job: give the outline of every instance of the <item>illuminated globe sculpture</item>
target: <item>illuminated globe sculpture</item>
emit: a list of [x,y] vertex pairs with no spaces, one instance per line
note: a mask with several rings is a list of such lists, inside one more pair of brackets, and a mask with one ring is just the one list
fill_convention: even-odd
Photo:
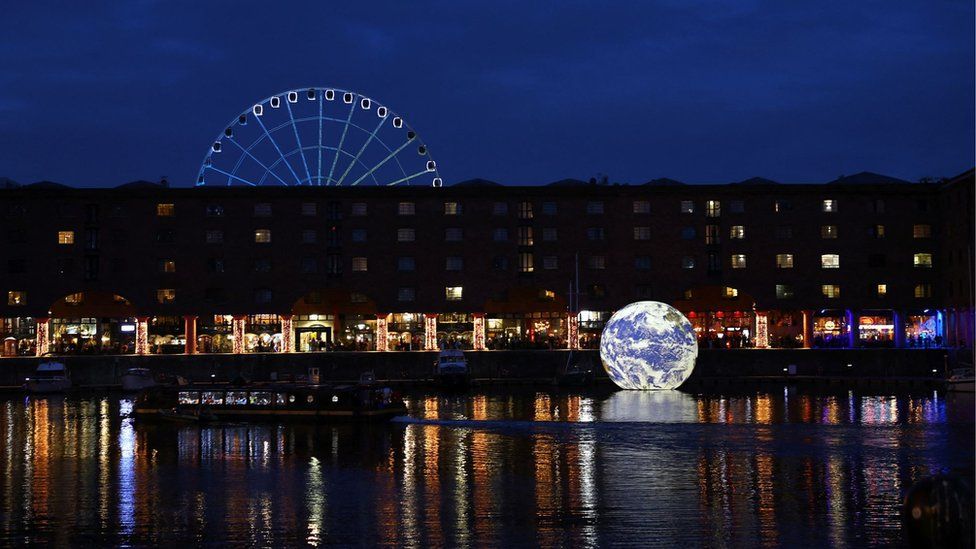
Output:
[[612,315],[603,330],[601,338],[600,355],[604,368],[615,384],[624,389],[643,390],[674,389],[681,385],[692,373],[698,352],[697,339],[690,321],[676,309],[667,304],[651,301],[642,301],[629,304]]

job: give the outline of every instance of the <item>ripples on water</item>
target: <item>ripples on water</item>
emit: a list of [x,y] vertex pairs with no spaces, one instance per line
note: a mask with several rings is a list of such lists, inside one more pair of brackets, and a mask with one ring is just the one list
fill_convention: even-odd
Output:
[[431,546],[444,545],[561,545],[856,546],[901,544],[898,516],[900,497],[915,479],[942,471],[973,477],[974,455],[973,397],[931,393],[908,395],[808,394],[784,389],[739,396],[690,395],[679,393],[556,394],[521,390],[450,396],[409,395],[410,418],[376,426],[318,426],[286,424],[191,426],[138,424],[125,417],[132,404],[119,394],[64,398],[0,400],[0,544],[148,545],[227,542],[263,546],[330,544]]

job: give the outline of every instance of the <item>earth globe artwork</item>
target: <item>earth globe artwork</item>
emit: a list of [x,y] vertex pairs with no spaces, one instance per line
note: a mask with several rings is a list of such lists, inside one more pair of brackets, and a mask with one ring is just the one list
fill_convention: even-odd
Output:
[[690,376],[694,368],[698,350],[696,334],[689,320],[676,309],[667,304],[653,301],[642,301],[629,304],[613,314],[603,329],[600,347],[600,357],[607,374],[621,389],[638,390],[656,390],[677,388]]

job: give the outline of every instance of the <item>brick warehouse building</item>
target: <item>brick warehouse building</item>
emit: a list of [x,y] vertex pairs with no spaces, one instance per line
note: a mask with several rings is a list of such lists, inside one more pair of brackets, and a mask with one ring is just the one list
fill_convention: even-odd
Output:
[[[59,353],[307,352],[332,349],[385,350],[431,349],[449,343],[477,349],[593,347],[609,314],[631,301],[649,299],[672,303],[692,320],[704,347],[971,346],[973,329],[973,170],[946,181],[916,184],[864,172],[823,184],[781,184],[758,178],[732,184],[688,185],[661,179],[642,185],[600,185],[568,180],[544,186],[508,186],[477,180],[446,187],[173,187],[139,181],[114,188],[84,189],[44,183],[0,189],[4,259],[0,278],[3,356]],[[580,289],[577,310],[570,310],[569,301],[577,271]]]

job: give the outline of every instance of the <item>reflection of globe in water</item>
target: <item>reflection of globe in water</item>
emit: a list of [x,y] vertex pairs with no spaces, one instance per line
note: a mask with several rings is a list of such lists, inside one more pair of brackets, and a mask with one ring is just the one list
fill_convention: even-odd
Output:
[[622,389],[673,389],[678,387],[691,375],[698,352],[696,337],[690,321],[676,309],[667,304],[651,301],[642,301],[629,304],[612,315],[603,330],[601,338],[600,355],[605,369],[612,380]]

